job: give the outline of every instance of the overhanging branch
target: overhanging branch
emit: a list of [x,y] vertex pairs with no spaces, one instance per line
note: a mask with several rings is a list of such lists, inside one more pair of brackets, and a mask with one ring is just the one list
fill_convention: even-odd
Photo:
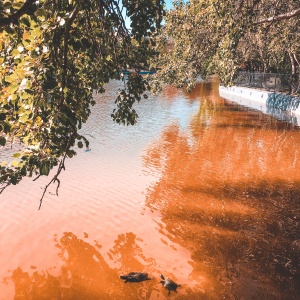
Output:
[[37,1],[35,0],[26,0],[23,6],[13,14],[5,18],[0,18],[0,27],[3,27],[8,25],[12,23],[17,23],[18,21],[21,17],[22,16],[27,13],[32,9],[34,4]]
[[258,25],[258,24],[274,22],[278,21],[285,20],[292,18],[298,15],[300,15],[300,8],[295,10],[294,10],[290,12],[284,14],[280,14],[280,15],[267,18],[259,20],[254,22],[254,25]]

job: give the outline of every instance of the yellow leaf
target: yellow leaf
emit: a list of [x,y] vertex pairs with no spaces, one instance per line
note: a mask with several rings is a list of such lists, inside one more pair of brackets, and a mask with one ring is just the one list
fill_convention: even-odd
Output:
[[19,163],[19,161],[12,161],[10,165],[12,166],[10,167],[16,167]]
[[24,32],[23,34],[23,38],[24,40],[29,38],[29,33],[28,32]]
[[38,127],[39,126],[43,124],[41,123],[43,123],[41,118],[39,115],[36,119],[36,123]]
[[23,167],[25,162],[23,161],[22,161],[18,163],[18,168],[22,168]]
[[12,75],[8,76],[5,76],[5,81],[9,83],[17,81],[16,80],[16,76]]
[[9,92],[7,93],[13,94],[19,87],[19,85],[17,84],[13,84],[9,86],[7,90]]
[[11,54],[13,55],[11,56],[18,56],[20,53],[18,49],[14,49]]

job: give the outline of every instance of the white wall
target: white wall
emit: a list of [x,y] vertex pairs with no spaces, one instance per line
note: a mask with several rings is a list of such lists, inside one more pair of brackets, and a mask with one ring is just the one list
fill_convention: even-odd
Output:
[[262,90],[255,89],[243,87],[239,87],[235,86],[229,87],[219,86],[219,91],[220,97],[254,109],[260,110],[264,113],[270,114],[279,119],[289,121],[298,125],[300,125],[300,99],[288,95],[275,93]]

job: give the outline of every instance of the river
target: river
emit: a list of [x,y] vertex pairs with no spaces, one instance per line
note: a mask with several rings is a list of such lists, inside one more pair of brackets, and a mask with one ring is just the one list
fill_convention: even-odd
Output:
[[[111,118],[118,82],[112,82],[106,86],[107,93],[95,96],[96,102],[91,116],[81,132],[90,140],[90,151],[77,149],[78,155],[66,161],[66,170],[61,174],[59,196],[54,195],[55,185],[45,197],[42,206],[38,211],[42,189],[50,179],[45,177],[33,182],[30,178],[24,179],[19,185],[10,187],[0,195],[0,300],[21,299],[231,299],[299,299],[300,258],[300,132],[297,126],[219,98],[218,83],[213,81],[208,83],[201,83],[189,94],[167,85],[159,95],[152,95],[135,106],[140,117],[136,126],[126,127],[115,124]],[[118,276],[133,271],[147,272],[154,279],[138,283],[124,283]],[[168,292],[160,283],[160,273],[182,285],[168,296]]]

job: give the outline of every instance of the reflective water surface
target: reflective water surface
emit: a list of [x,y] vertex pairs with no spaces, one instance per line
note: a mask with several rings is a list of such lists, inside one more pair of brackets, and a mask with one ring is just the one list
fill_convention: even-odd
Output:
[[[199,84],[190,95],[167,86],[159,96],[151,96],[136,106],[140,116],[139,123],[134,127],[124,127],[114,124],[110,117],[118,82],[112,82],[107,87],[108,94],[96,97],[97,103],[90,118],[83,131],[91,142],[91,151],[78,150],[78,156],[66,162],[66,171],[62,174],[59,198],[50,193],[45,197],[41,210],[37,210],[42,190],[49,178],[34,181],[27,179],[17,186],[9,188],[0,196],[0,299],[224,299],[299,299],[300,275],[300,204],[300,128],[255,111],[238,106],[219,97],[217,82]],[[139,283],[124,283],[118,276],[131,271],[147,272],[155,279]],[[174,292],[169,293],[160,283],[160,273],[182,285]],[[2,149],[1,158],[8,154]]]

